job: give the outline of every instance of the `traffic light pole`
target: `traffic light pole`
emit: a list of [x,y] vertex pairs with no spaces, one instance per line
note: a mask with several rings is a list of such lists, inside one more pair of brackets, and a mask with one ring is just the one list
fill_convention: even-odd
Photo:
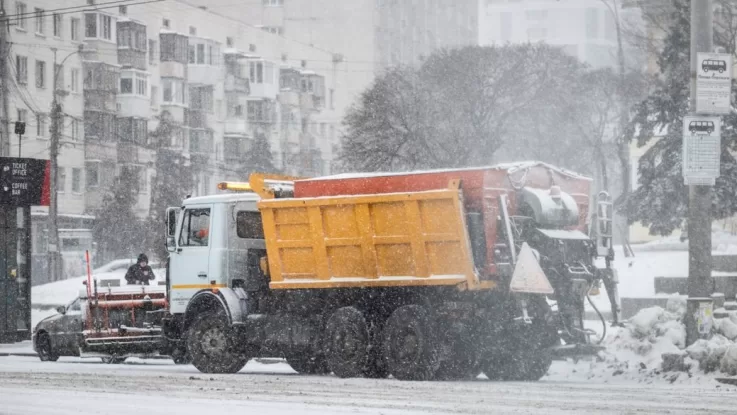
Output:
[[[713,290],[712,278],[711,235],[711,217],[712,187],[700,185],[689,185],[688,228],[689,254],[689,262],[687,314],[685,318],[688,345],[693,344],[699,337],[706,327],[699,328],[699,323],[710,326],[710,316],[700,315],[702,305],[710,303]],[[697,92],[696,87],[698,68],[697,52],[713,52],[713,0],[691,0],[691,7],[690,94],[690,114],[695,116],[697,105]]]

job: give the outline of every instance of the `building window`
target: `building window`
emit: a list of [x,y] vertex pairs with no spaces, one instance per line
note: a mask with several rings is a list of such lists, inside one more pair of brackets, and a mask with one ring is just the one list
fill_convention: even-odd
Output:
[[197,64],[205,64],[205,45],[203,44],[198,44],[196,45],[197,51]]
[[148,40],[149,63],[151,65],[155,65],[156,59],[156,46],[157,42],[154,40]]
[[189,35],[191,36],[195,36],[197,35],[197,31],[196,27],[192,26],[190,26],[189,29]]
[[79,84],[80,70],[76,68],[72,68],[70,74],[71,78],[70,87],[71,92],[75,92],[75,93],[79,92]]
[[265,6],[276,7],[283,6],[283,0],[263,0],[263,5]]
[[112,40],[112,18],[109,16],[104,15],[100,15],[102,31],[101,36],[104,39],[108,40]]
[[100,179],[99,174],[99,162],[86,162],[86,185],[87,189],[95,188],[99,186]]
[[162,79],[163,97],[163,102],[166,103],[184,104],[184,85],[182,80],[174,79]]
[[81,191],[81,179],[82,173],[80,168],[72,168],[72,192],[75,193],[80,193]]
[[121,77],[120,82],[120,93],[123,94],[132,94],[133,92],[133,82],[132,78],[128,77]]
[[196,52],[195,45],[188,45],[188,63],[190,64],[194,64],[196,59]]
[[119,14],[123,15],[123,16],[127,15],[127,6],[123,5],[119,6]]
[[62,35],[62,15],[60,14],[55,13],[54,15],[53,13],[53,36],[57,37],[61,37]]
[[170,20],[165,18],[162,21],[162,26],[167,29],[171,28],[170,27]]
[[330,109],[334,109],[334,94],[335,90],[331,88],[329,91],[329,98],[330,102],[329,103],[329,107]]
[[71,40],[74,41],[79,41],[79,35],[80,19],[78,18],[71,18],[70,21],[70,32]]
[[28,61],[27,57],[18,55],[16,57],[16,70],[17,82],[20,84],[27,84],[28,80]]
[[46,135],[46,131],[48,130],[46,126],[46,118],[45,114],[36,114],[36,118],[37,136],[40,137],[45,137]]
[[250,81],[253,83],[259,83],[259,84],[264,82],[263,69],[263,62],[250,62]]
[[265,26],[261,28],[263,30],[270,33],[278,35],[283,35],[283,27],[279,26]]
[[26,4],[21,2],[17,2],[16,5],[17,27],[24,30],[26,29],[26,22],[27,18],[26,14],[27,12],[27,8]]
[[136,79],[136,94],[142,96],[147,96],[148,94],[147,84],[147,80],[145,76],[141,74],[137,74]]
[[63,90],[65,85],[64,78],[64,71],[62,66],[58,64],[54,64],[54,71],[52,75],[53,76],[52,81],[56,81],[55,85],[56,89]]
[[160,34],[160,61],[172,61],[186,64],[188,61],[188,41],[187,37],[170,33]]
[[44,34],[45,19],[44,10],[39,8],[35,8],[34,10],[35,14],[35,30],[37,34]]
[[217,57],[216,59],[215,53],[215,49],[212,45],[208,45],[208,58],[207,63],[212,66],[216,65]]
[[57,192],[60,193],[64,193],[65,191],[66,177],[66,172],[64,167],[58,167],[57,170]]
[[45,88],[46,86],[45,66],[45,62],[36,60],[35,72],[36,88]]
[[89,38],[93,38],[97,37],[97,14],[85,14],[85,37]]
[[69,117],[71,118],[70,127],[70,138],[75,141],[79,140],[81,138],[80,129],[80,121],[77,119]]
[[234,43],[234,41],[232,37],[226,37],[226,46],[229,47],[233,47]]

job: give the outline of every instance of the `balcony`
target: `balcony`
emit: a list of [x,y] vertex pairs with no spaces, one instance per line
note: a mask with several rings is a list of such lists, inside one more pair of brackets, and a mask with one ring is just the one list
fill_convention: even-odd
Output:
[[248,79],[244,78],[238,77],[232,74],[227,74],[225,79],[224,88],[225,92],[229,92],[240,93],[247,95],[250,93],[250,84]]
[[145,71],[147,67],[147,44],[146,27],[144,24],[130,20],[120,20],[117,25],[118,63],[124,67]]
[[244,119],[233,118],[225,119],[224,128],[224,133],[227,137],[229,135],[242,136],[249,136],[248,122]]
[[279,95],[279,104],[283,105],[295,107],[300,106],[301,99],[299,91],[288,89],[282,89]]
[[214,85],[222,81],[220,67],[220,44],[212,40],[192,37],[188,40],[188,83],[196,85]]

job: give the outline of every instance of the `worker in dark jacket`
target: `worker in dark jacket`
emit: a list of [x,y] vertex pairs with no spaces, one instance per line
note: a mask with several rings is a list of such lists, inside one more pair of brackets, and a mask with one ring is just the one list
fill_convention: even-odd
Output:
[[149,285],[149,281],[156,279],[152,269],[148,264],[148,257],[144,254],[140,254],[137,260],[137,263],[130,266],[125,276],[126,281],[130,285]]

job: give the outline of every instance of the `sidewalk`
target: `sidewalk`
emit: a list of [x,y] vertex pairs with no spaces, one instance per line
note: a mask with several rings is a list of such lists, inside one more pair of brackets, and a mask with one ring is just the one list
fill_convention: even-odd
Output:
[[37,355],[33,349],[31,341],[22,341],[24,342],[5,344],[0,344],[0,357],[9,356],[35,356]]

